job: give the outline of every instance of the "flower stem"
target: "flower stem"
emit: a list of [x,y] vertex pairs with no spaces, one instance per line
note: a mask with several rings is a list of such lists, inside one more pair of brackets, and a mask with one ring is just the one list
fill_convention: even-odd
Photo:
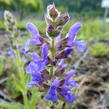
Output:
[[25,106],[26,106],[28,102],[27,93],[26,87],[25,80],[24,68],[22,63],[19,50],[17,40],[14,40],[16,48],[15,51],[15,55],[16,59],[15,57],[17,65],[20,79],[21,81],[22,86],[23,84],[24,90],[22,93]]
[[[54,42],[55,42],[54,38],[52,38],[51,43],[51,57],[53,61],[55,58],[55,47]],[[51,76],[50,74],[51,78],[54,74],[54,66],[51,66],[50,71]]]

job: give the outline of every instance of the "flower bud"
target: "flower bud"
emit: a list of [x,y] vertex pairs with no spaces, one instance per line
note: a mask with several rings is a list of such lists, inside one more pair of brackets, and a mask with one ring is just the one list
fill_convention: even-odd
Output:
[[56,22],[57,24],[57,26],[62,26],[70,19],[69,14],[65,14],[67,13],[63,14],[57,18]]
[[12,14],[13,13],[8,12],[10,11],[6,11],[5,10],[4,15],[5,20],[13,25],[15,24],[15,20]]
[[50,17],[54,20],[55,20],[59,13],[55,7],[54,3],[53,5],[49,5],[47,8],[48,13]]
[[55,34],[56,32],[56,36],[58,36],[61,32],[63,28],[64,27],[60,26],[56,29]]
[[47,28],[47,32],[49,36],[53,37],[57,37],[61,32],[62,31],[62,27],[61,26],[57,27],[56,31],[53,25],[54,24],[49,24]]
[[49,24],[47,28],[47,32],[51,37],[54,33],[54,26],[51,24]]

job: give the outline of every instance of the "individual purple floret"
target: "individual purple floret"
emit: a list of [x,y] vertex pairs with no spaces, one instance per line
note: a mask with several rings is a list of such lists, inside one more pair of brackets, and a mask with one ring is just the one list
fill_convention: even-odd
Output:
[[73,104],[73,103],[76,99],[75,95],[71,92],[70,93],[71,89],[67,86],[65,84],[62,88],[60,93],[62,97],[64,97],[68,103]]
[[74,41],[76,40],[76,36],[78,32],[82,26],[83,25],[79,23],[75,23],[70,29],[67,36],[67,45],[71,47],[73,46],[77,46],[78,48],[79,53],[80,52],[84,52],[86,49],[86,42],[84,40],[80,41]]
[[59,80],[55,79],[52,83],[50,87],[50,88],[45,96],[46,99],[54,102],[54,101],[58,101],[58,94],[57,89],[59,86]]
[[[60,12],[58,12],[54,5],[50,5],[49,7],[48,5],[47,11],[46,22],[47,24],[46,33],[45,37],[47,34],[48,39],[46,39],[40,35],[38,30],[37,29],[34,24],[30,23],[27,24],[27,28],[30,32],[33,38],[28,40],[30,41],[26,43],[26,45],[25,49],[22,50],[22,52],[27,53],[28,50],[31,49],[30,44],[41,47],[41,56],[40,56],[35,52],[30,52],[28,53],[32,58],[31,62],[30,62],[26,68],[26,73],[28,73],[31,77],[31,79],[29,83],[28,84],[29,88],[30,86],[34,86],[39,87],[40,91],[45,93],[44,98],[50,101],[55,102],[59,100],[73,104],[76,99],[76,96],[73,89],[78,87],[79,84],[74,80],[72,80],[73,75],[74,77],[75,71],[76,70],[71,70],[67,73],[65,73],[66,67],[67,69],[67,64],[64,63],[65,59],[68,58],[69,55],[74,52],[74,47],[77,47],[77,50],[80,52],[84,52],[86,49],[86,43],[84,40],[78,41],[76,39],[77,34],[80,29],[82,26],[82,24],[78,23],[74,24],[70,29],[66,37],[62,37],[61,32],[65,23],[70,19],[69,15],[65,13],[66,14],[60,14]],[[73,94],[72,92],[73,90]]]
[[30,32],[33,38],[33,39],[30,40],[30,43],[34,45],[40,45],[41,44],[40,39],[40,35],[38,30],[34,24],[30,23],[28,23],[27,26],[27,28]]

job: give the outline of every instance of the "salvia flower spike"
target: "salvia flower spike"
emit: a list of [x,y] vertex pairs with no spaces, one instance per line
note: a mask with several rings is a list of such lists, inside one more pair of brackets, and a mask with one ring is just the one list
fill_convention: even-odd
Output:
[[[29,88],[30,86],[34,86],[39,87],[40,91],[46,93],[44,98],[50,101],[55,102],[59,100],[63,100],[63,99],[60,98],[64,98],[64,102],[66,101],[67,102],[71,104],[76,100],[75,93],[72,93],[72,89],[78,87],[79,84],[76,81],[72,80],[72,78],[75,74],[75,70],[71,69],[69,72],[65,73],[65,72],[67,65],[66,63],[65,65],[65,60],[73,51],[74,53],[74,47],[76,46],[78,51],[80,52],[84,52],[86,49],[86,43],[84,40],[78,41],[76,40],[77,34],[80,29],[82,26],[83,25],[78,22],[71,27],[66,37],[61,37],[61,32],[64,26],[70,18],[68,13],[62,14],[59,13],[54,4],[53,5],[49,5],[47,9],[46,20],[47,23],[46,34],[49,38],[47,39],[41,36],[38,30],[34,24],[30,23],[27,24],[27,28],[31,34],[33,38],[28,40],[24,51],[26,48],[26,52],[24,53],[28,53],[32,58],[31,62],[30,62],[26,68],[26,73],[28,73],[31,77],[31,79],[29,83],[28,84]],[[41,54],[39,55],[35,52],[30,52],[29,49],[31,49],[31,44],[35,46],[40,46],[41,48]]]

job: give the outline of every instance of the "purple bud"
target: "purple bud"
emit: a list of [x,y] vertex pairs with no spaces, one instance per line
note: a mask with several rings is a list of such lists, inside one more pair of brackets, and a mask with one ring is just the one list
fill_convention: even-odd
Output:
[[48,13],[50,17],[54,20],[55,20],[55,19],[58,15],[59,13],[55,7],[54,3],[53,5],[49,5],[47,8]]
[[60,81],[56,79],[55,79],[51,85],[50,88],[45,96],[46,99],[54,102],[57,101],[58,101],[58,95],[57,88],[59,87]]
[[49,24],[47,28],[47,33],[51,36],[55,35],[54,34],[54,28],[53,24]]
[[60,26],[55,29],[53,25],[54,24],[49,24],[47,28],[47,32],[49,36],[53,37],[57,37],[61,32],[63,27],[61,26]]
[[56,36],[58,36],[61,32],[63,28],[64,27],[60,26],[56,29],[55,34],[56,32]]
[[56,54],[55,58],[58,59],[60,59],[67,58],[69,54],[73,51],[73,48],[69,47],[70,48],[67,48],[60,52]]
[[70,19],[69,14],[65,14],[67,13],[63,14],[57,18],[56,22],[57,24],[57,26],[62,26]]

